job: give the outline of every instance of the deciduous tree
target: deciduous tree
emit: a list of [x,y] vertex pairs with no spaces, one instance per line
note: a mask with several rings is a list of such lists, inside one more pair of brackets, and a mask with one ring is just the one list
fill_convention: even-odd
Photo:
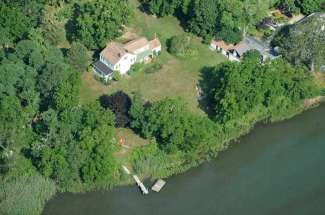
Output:
[[108,41],[113,39],[121,35],[123,29],[123,25],[127,24],[129,20],[131,15],[131,11],[126,0],[113,0],[109,1],[103,0],[96,1],[89,1],[85,3],[80,3],[77,5],[75,18],[74,19],[75,26],[74,39],[81,41],[84,45],[90,49],[95,49],[102,48],[106,45]]

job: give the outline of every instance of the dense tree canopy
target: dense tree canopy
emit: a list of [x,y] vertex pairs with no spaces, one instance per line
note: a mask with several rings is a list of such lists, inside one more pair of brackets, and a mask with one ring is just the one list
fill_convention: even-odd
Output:
[[224,1],[214,0],[200,0],[196,1],[186,0],[171,0],[167,1],[153,0],[147,0],[143,3],[148,6],[150,11],[151,12],[160,16],[175,14],[184,22],[188,30],[202,37],[217,37],[223,39],[228,42],[233,43],[240,41],[242,35],[246,34],[250,28],[255,28],[255,24],[267,15],[267,10],[273,1],[239,0],[228,0]]
[[91,59],[87,49],[83,44],[77,42],[73,42],[75,43],[72,43],[67,55],[68,59],[68,61],[78,72],[82,72],[86,71],[89,65],[90,65]]
[[128,23],[129,19],[130,19],[131,11],[126,0],[112,0],[108,1],[104,0],[99,0],[97,1],[91,1],[84,3],[79,3],[77,6],[74,19],[75,27],[75,39],[79,40],[87,47],[91,49],[102,48],[105,46],[108,41],[113,39],[121,35],[122,26]]
[[218,121],[223,122],[239,119],[249,113],[253,112],[254,110],[263,108],[267,110],[270,115],[285,110],[295,104],[306,98],[310,98],[317,93],[317,89],[310,77],[306,75],[304,70],[295,68],[285,61],[280,59],[264,64],[261,63],[260,57],[253,53],[246,56],[242,64],[232,63],[225,63],[209,71],[208,82],[204,90],[209,98],[212,106],[215,112],[215,116]]
[[0,22],[1,30],[0,35],[1,45],[5,45],[18,39],[22,38],[29,30],[29,28],[31,24],[31,20],[23,14],[21,8],[15,7],[11,7],[3,3],[0,3]]
[[325,1],[323,0],[279,0],[277,4],[278,7],[284,11],[293,14],[291,13],[296,13],[301,12],[307,15],[308,15],[315,12],[324,11],[325,9]]
[[270,7],[276,6],[285,12],[290,14],[302,11],[306,15],[319,11],[325,10],[325,4],[324,0],[267,0],[263,1],[257,0],[167,0],[143,0],[144,7],[147,7],[150,12],[159,16],[175,15],[184,23],[187,30],[207,39],[214,37],[224,40],[229,43],[236,43],[240,41],[242,36],[254,30],[257,23],[267,16],[267,13]]
[[162,149],[169,153],[173,153],[180,151],[194,157],[205,154],[209,151],[215,137],[218,131],[218,127],[211,121],[205,117],[197,116],[193,114],[185,107],[185,103],[178,99],[167,99],[151,104],[144,105],[142,101],[137,97],[136,97],[130,111],[132,119],[131,123],[131,127],[137,131],[143,136],[147,138],[154,137],[156,138]]
[[161,16],[171,15],[174,14],[176,9],[182,4],[182,0],[145,0],[144,3],[148,5],[150,12],[158,15]]
[[[0,192],[0,213],[9,214],[37,214],[41,212],[45,200],[54,194],[55,190],[76,191],[112,186],[119,177],[117,162],[113,154],[116,149],[115,126],[115,117],[112,112],[101,107],[98,101],[88,105],[80,105],[79,99],[80,79],[80,71],[85,71],[89,64],[88,50],[82,44],[75,42],[71,44],[71,48],[65,52],[57,47],[67,42],[65,38],[65,30],[53,11],[54,7],[48,6],[49,3],[56,6],[69,1],[3,0],[0,4],[0,104],[0,172],[2,188]],[[130,12],[126,2],[118,1],[112,2],[102,1],[92,7],[90,3],[83,5],[78,9],[89,11],[83,14],[87,16],[93,13],[85,8],[91,7],[97,10],[98,19],[103,19],[103,14],[107,14],[106,19],[98,25],[106,31],[99,35],[92,35],[90,39],[95,46],[100,42],[105,43],[120,33],[121,25],[126,23]],[[78,20],[88,20],[88,18],[77,16]],[[93,20],[96,26],[98,20]],[[100,32],[93,28],[93,32]],[[31,207],[26,210],[25,205]],[[105,8],[100,9],[103,4]]]
[[280,52],[291,62],[296,65],[304,65],[308,67],[313,71],[320,68],[323,65],[325,65],[325,18],[320,14],[316,14],[305,19],[301,22],[294,25],[283,28],[275,37],[272,42],[274,46],[280,46]]
[[307,15],[316,12],[325,11],[325,1],[323,0],[297,0],[297,4],[299,8],[300,7],[302,12]]
[[39,142],[33,144],[33,150],[32,154],[38,168],[45,176],[53,178],[59,184],[61,189],[66,190],[78,189],[79,183],[87,183],[90,187],[99,186],[105,186],[105,184],[114,183],[115,178],[113,177],[116,172],[116,162],[112,154],[115,146],[114,123],[115,125],[113,113],[102,109],[97,102],[81,108],[75,107],[67,109],[61,113],[57,113],[52,109],[42,113],[38,122],[34,124],[36,133],[42,137]]
[[26,38],[27,34],[32,28],[37,26],[40,22],[42,11],[45,3],[41,0],[2,0],[0,3],[0,25],[1,29],[0,34],[0,46],[8,46],[19,39]]
[[301,12],[300,11],[300,9],[296,3],[298,2],[295,0],[280,0],[277,5],[278,7],[278,8],[287,13],[293,14]]
[[115,149],[115,117],[111,111],[103,109],[98,102],[84,106],[79,106],[80,73],[76,72],[70,65],[65,62],[63,54],[60,50],[46,42],[42,44],[32,40],[21,40],[16,45],[15,50],[5,51],[1,60],[0,67],[0,118],[1,122],[0,133],[1,154],[8,162],[12,152],[16,157],[22,151],[25,155],[44,176],[55,180],[60,190],[74,190],[81,189],[82,184],[86,184],[90,187],[101,187],[113,184],[116,179],[117,173],[116,159],[111,155]]

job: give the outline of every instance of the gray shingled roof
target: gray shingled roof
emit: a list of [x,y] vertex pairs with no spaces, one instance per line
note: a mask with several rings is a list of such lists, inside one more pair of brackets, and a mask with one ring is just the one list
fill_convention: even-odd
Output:
[[262,55],[265,57],[271,58],[272,59],[276,57],[271,53],[270,48],[268,43],[266,42],[261,41],[253,37],[248,37],[250,36],[246,37],[240,43],[235,46],[234,50],[241,56],[247,52],[248,51],[253,50],[257,50]]

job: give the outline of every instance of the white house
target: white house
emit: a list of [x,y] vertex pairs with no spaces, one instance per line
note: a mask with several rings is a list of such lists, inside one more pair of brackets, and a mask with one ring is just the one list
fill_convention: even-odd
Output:
[[95,62],[93,65],[94,70],[98,75],[107,80],[112,77],[113,71],[119,71],[123,75],[127,73],[131,68],[133,64],[138,63],[146,62],[152,58],[156,55],[161,52],[161,44],[158,38],[148,41],[146,37],[142,37],[131,41],[125,44],[121,44],[116,42],[110,42],[104,50],[100,53],[100,57],[99,61]]

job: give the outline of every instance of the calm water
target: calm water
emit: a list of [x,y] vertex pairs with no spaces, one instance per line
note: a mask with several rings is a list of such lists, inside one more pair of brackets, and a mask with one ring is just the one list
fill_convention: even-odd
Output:
[[247,136],[241,139],[240,144],[235,144],[227,151],[223,153],[216,159],[186,173],[167,179],[167,184],[160,193],[151,193],[147,196],[142,196],[135,186],[117,188],[110,192],[96,192],[84,194],[62,194],[57,196],[48,203],[44,211],[44,215],[91,215],[95,214],[104,215],[193,215],[276,215],[325,215],[325,106],[323,106],[305,113],[289,121],[265,126],[259,126]]

